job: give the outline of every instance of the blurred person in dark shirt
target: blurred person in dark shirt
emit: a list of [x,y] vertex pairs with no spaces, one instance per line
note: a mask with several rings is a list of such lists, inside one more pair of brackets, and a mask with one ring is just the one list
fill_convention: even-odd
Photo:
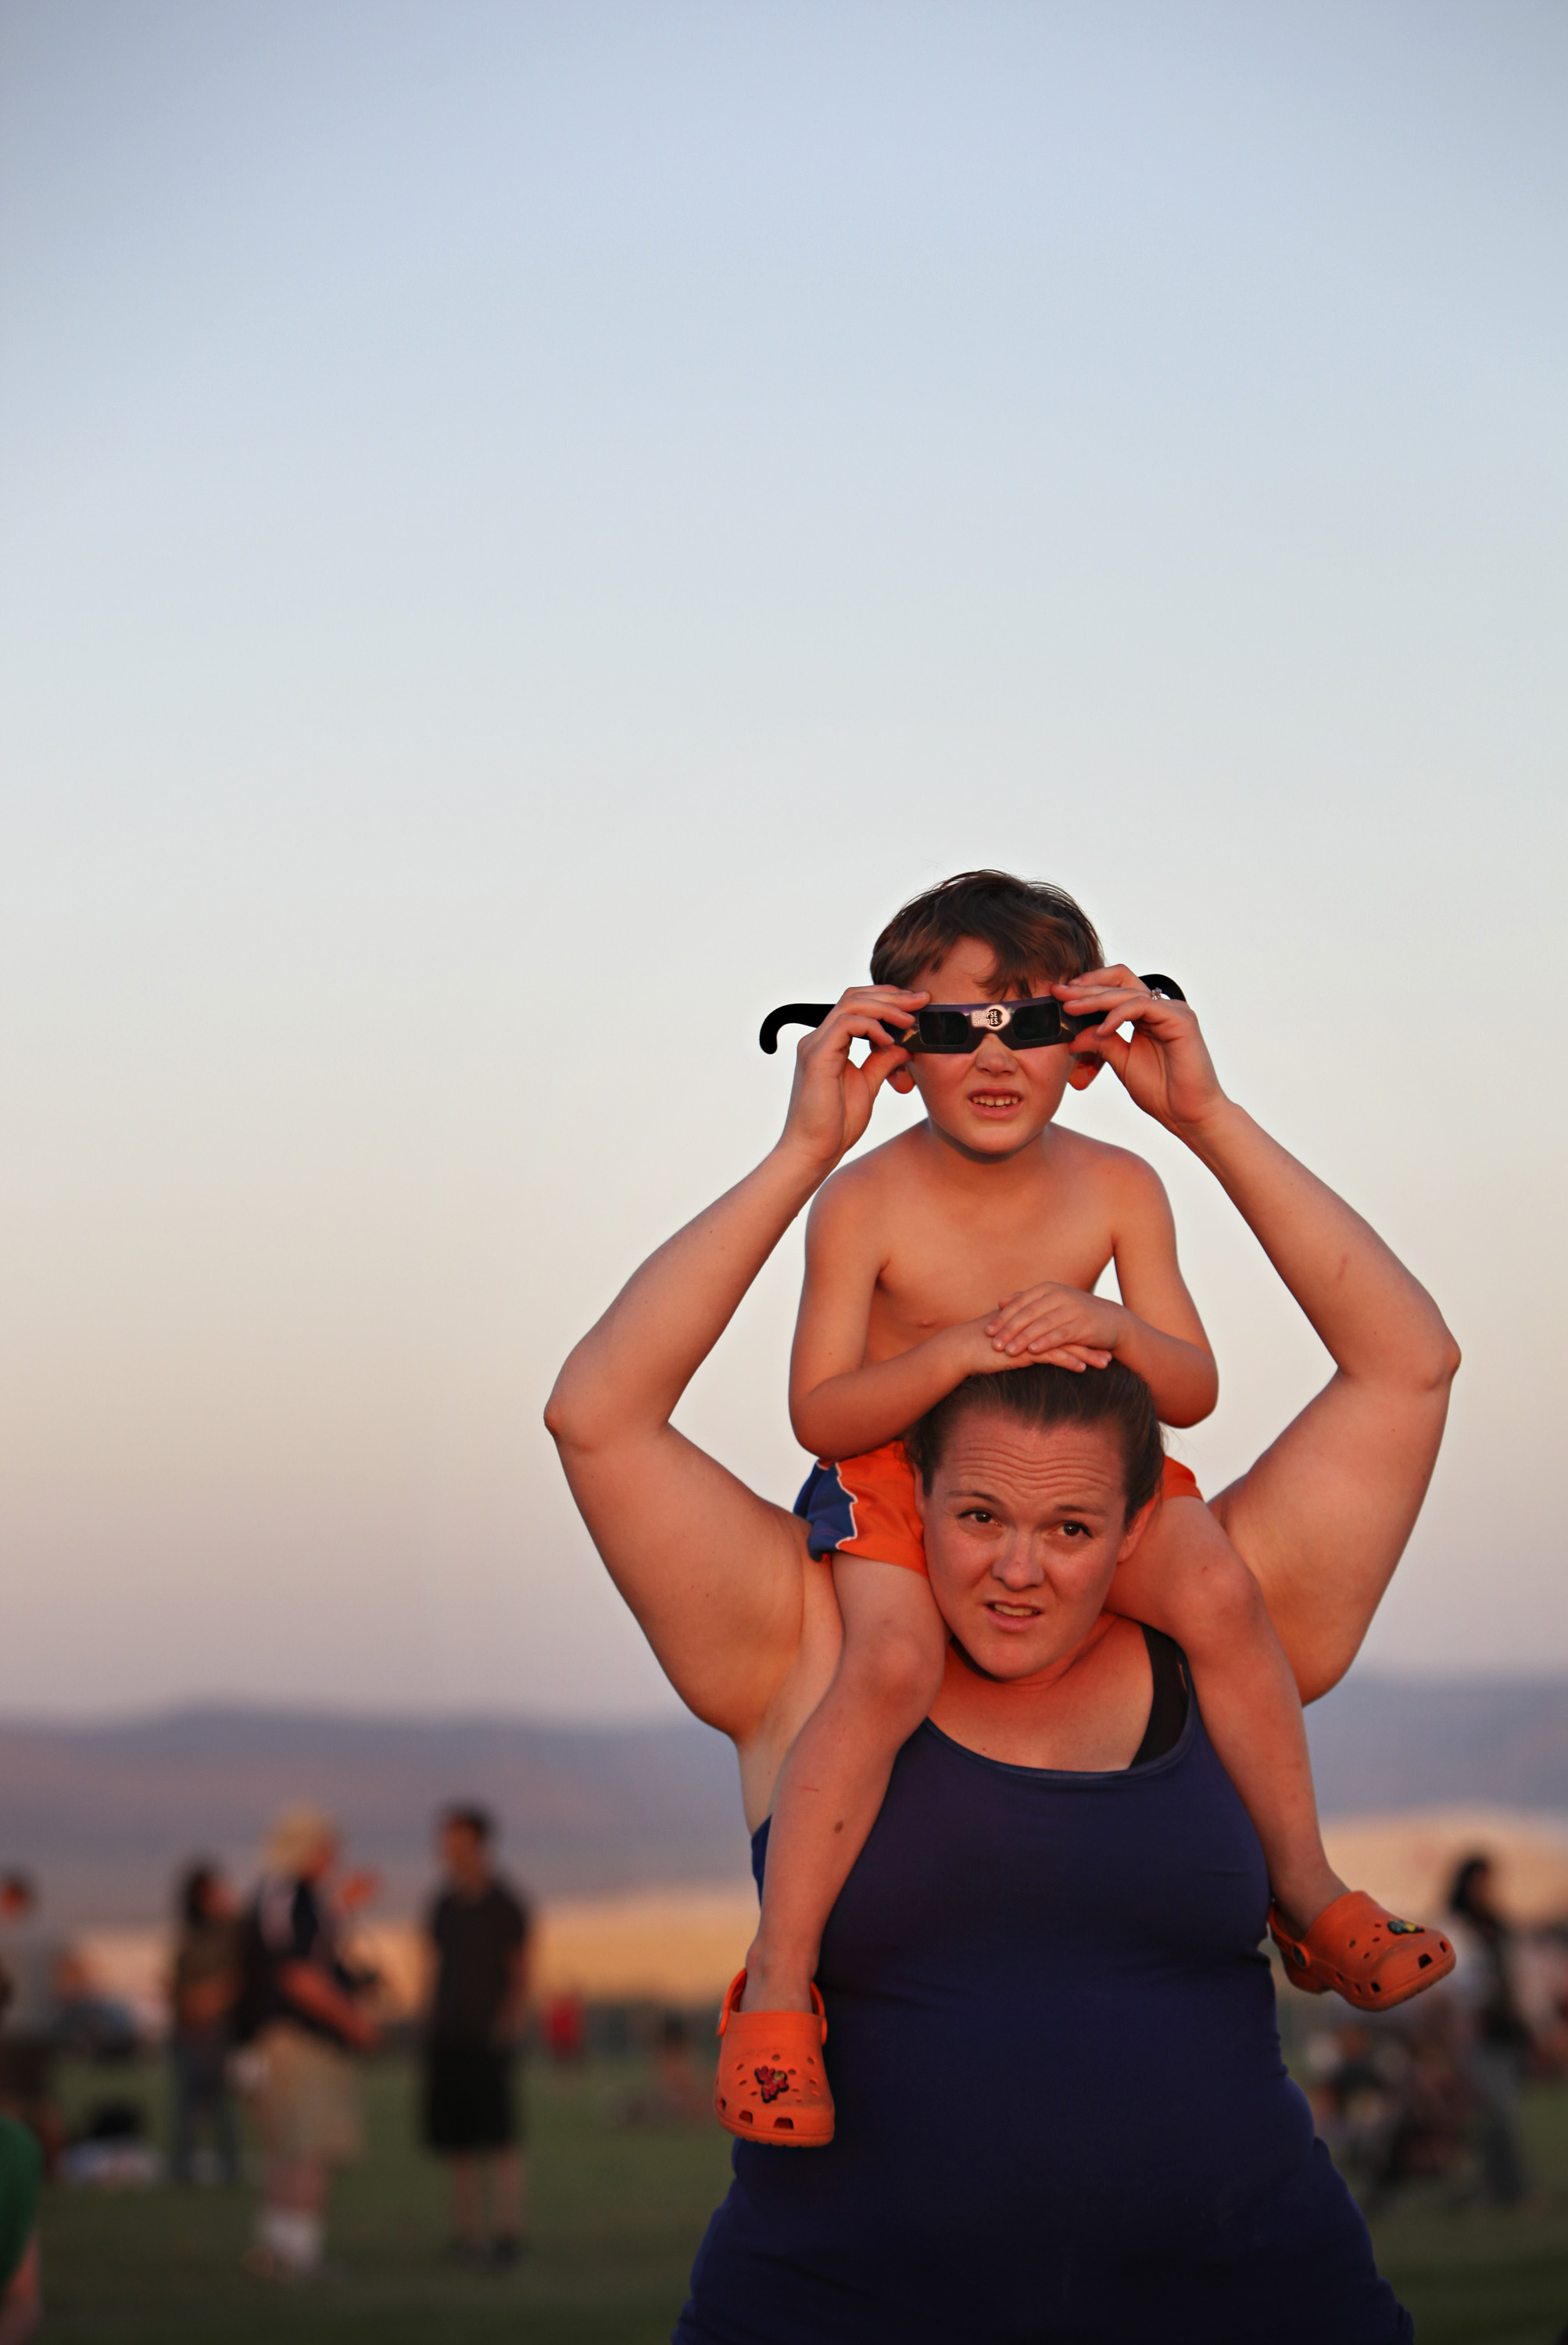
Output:
[[[43,2154],[36,2132],[13,2117],[0,2116],[0,2345],[27,2345],[38,2329],[42,2309],[38,2216],[43,2178]],[[15,1990],[10,1975],[0,1968],[0,2020],[14,2002]]]
[[[528,2008],[530,1916],[526,1903],[496,1877],[492,1864],[493,1820],[481,1807],[453,1806],[438,1825],[438,1849],[446,1879],[430,1911],[427,1926],[433,1954],[433,1978],[426,2030],[423,2118],[424,2144],[449,2164],[453,2229],[450,2253],[463,2263],[504,2266],[514,2262],[523,2246],[524,2168],[521,2149],[515,2064]],[[486,2242],[481,2201],[488,2176],[491,2232]]]
[[280,1816],[266,1844],[265,1873],[245,1921],[244,2032],[249,2038],[255,2113],[266,2157],[263,2200],[248,2266],[262,2277],[301,2278],[317,2269],[321,2260],[326,2205],[332,2170],[359,2157],[362,2147],[357,2077],[351,2055],[372,2047],[378,2030],[361,2005],[373,1981],[345,1961],[341,1944],[341,1915],[330,1882],[340,1847],[337,1829],[330,1820],[307,1807]]
[[226,2066],[234,2038],[233,2022],[241,1987],[240,1922],[236,1900],[219,1867],[207,1861],[188,1865],[178,1883],[176,1900],[177,1933],[170,1987],[171,2169],[175,2181],[188,2185],[195,2181],[199,2138],[207,2130],[222,2179],[231,2185],[239,2179],[238,2143]]

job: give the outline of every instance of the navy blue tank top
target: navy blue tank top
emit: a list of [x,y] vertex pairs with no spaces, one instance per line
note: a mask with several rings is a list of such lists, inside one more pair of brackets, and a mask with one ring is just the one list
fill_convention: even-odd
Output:
[[[1078,1773],[1003,1765],[957,1745],[928,1720],[901,1751],[880,1816],[830,1918],[820,1961],[838,2133],[827,2150],[796,2151],[736,2144],[732,2186],[698,2252],[676,2345],[1410,2345],[1411,2324],[1376,2270],[1367,2229],[1282,2063],[1264,1934],[1268,1891],[1261,1847],[1192,1702],[1176,1744],[1153,1762],[1118,1772]],[[767,1824],[753,1840],[758,1879],[765,1861]]]

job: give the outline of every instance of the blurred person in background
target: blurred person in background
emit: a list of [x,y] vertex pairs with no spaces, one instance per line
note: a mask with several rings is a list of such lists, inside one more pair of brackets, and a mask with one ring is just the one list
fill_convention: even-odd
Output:
[[612,2119],[618,2124],[659,2126],[708,2121],[712,2113],[713,2075],[699,2076],[695,2058],[692,2028],[687,2014],[670,2009],[662,2015],[654,2048],[651,2084],[623,2096],[612,2107]]
[[545,2005],[542,2025],[543,2044],[552,2061],[560,2068],[570,2070],[582,2065],[586,2056],[586,2012],[583,1995],[574,1991],[561,1991],[551,1997]]
[[1520,2126],[1520,2109],[1533,2035],[1522,2007],[1517,1980],[1515,1934],[1496,1905],[1494,1871],[1491,1859],[1480,1852],[1465,1859],[1455,1873],[1449,1901],[1457,1960],[1453,1992],[1463,2011],[1458,2058],[1478,2108],[1481,2186],[1487,2198],[1499,2206],[1519,2205],[1527,2192],[1528,2176]]
[[265,1873],[244,1922],[245,2029],[252,2044],[247,2061],[265,2160],[263,2198],[247,2265],[262,2277],[304,2278],[321,2267],[326,2205],[332,2171],[361,2154],[361,2127],[353,2054],[370,2049],[378,2039],[375,2024],[361,2005],[373,1981],[342,1957],[340,1912],[328,1883],[339,1852],[338,1828],[319,1812],[300,1806],[280,1815],[264,1852]]
[[[34,2129],[11,2117],[0,2116],[0,2345],[25,2345],[36,2331],[41,2316],[41,2267],[37,2228],[43,2172],[43,2153]],[[15,1988],[9,1975],[0,1969],[0,2019],[13,2004]]]
[[52,2172],[63,2143],[63,2129],[53,2098],[53,2072],[60,2045],[62,2015],[66,2001],[81,1988],[79,1967],[69,1945],[40,1920],[38,1892],[30,1874],[12,1870],[0,1876],[0,1964],[11,1983],[9,2006],[0,2025],[0,2111],[31,2127],[42,2147],[46,2168]]
[[[426,2031],[423,2117],[424,2144],[449,2165],[453,2224],[450,2256],[463,2263],[496,2269],[515,2262],[523,2248],[524,2169],[521,2148],[515,2066],[528,2010],[530,1915],[526,1902],[495,1876],[492,1863],[493,1819],[480,1807],[458,1804],[446,1810],[438,1825],[438,1851],[446,1879],[431,1909],[427,1926],[433,1955],[433,1980]],[[490,2226],[486,2238],[482,2200],[488,2178]]]
[[175,2181],[189,2186],[196,2178],[199,2137],[207,2131],[222,2181],[231,2185],[239,2179],[239,2147],[227,2074],[241,1980],[240,1927],[237,1903],[219,1867],[203,1861],[187,1868],[177,1891],[177,1934],[170,1987],[171,2169]]

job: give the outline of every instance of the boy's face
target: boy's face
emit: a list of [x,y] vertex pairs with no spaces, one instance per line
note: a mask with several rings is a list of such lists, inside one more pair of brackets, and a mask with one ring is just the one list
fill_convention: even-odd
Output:
[[[1068,1087],[1084,1088],[1098,1070],[1099,1061],[1091,1053],[1074,1057],[1066,1043],[1013,1053],[1000,1037],[987,1034],[970,1056],[921,1053],[890,1080],[901,1091],[918,1087],[934,1130],[972,1156],[1000,1159],[1013,1156],[1036,1140],[1053,1119]],[[912,990],[927,990],[934,1004],[976,1002],[990,999],[994,960],[991,949],[978,939],[965,939],[912,980]],[[1048,990],[1050,981],[1042,975],[1033,990],[1040,995]],[[1028,998],[1028,989],[997,997],[1005,1000]]]

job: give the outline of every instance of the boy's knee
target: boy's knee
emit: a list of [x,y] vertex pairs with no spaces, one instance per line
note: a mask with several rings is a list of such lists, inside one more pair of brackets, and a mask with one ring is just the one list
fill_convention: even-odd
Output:
[[846,1668],[859,1694],[885,1705],[920,1705],[921,1715],[941,1684],[944,1662],[944,1642],[940,1635],[927,1635],[910,1628],[891,1628],[860,1646],[851,1656],[846,1656]]
[[1197,1649],[1247,1639],[1266,1631],[1269,1619],[1259,1583],[1238,1555],[1227,1548],[1209,1555],[1184,1579],[1179,1595],[1183,1627],[1182,1640]]

